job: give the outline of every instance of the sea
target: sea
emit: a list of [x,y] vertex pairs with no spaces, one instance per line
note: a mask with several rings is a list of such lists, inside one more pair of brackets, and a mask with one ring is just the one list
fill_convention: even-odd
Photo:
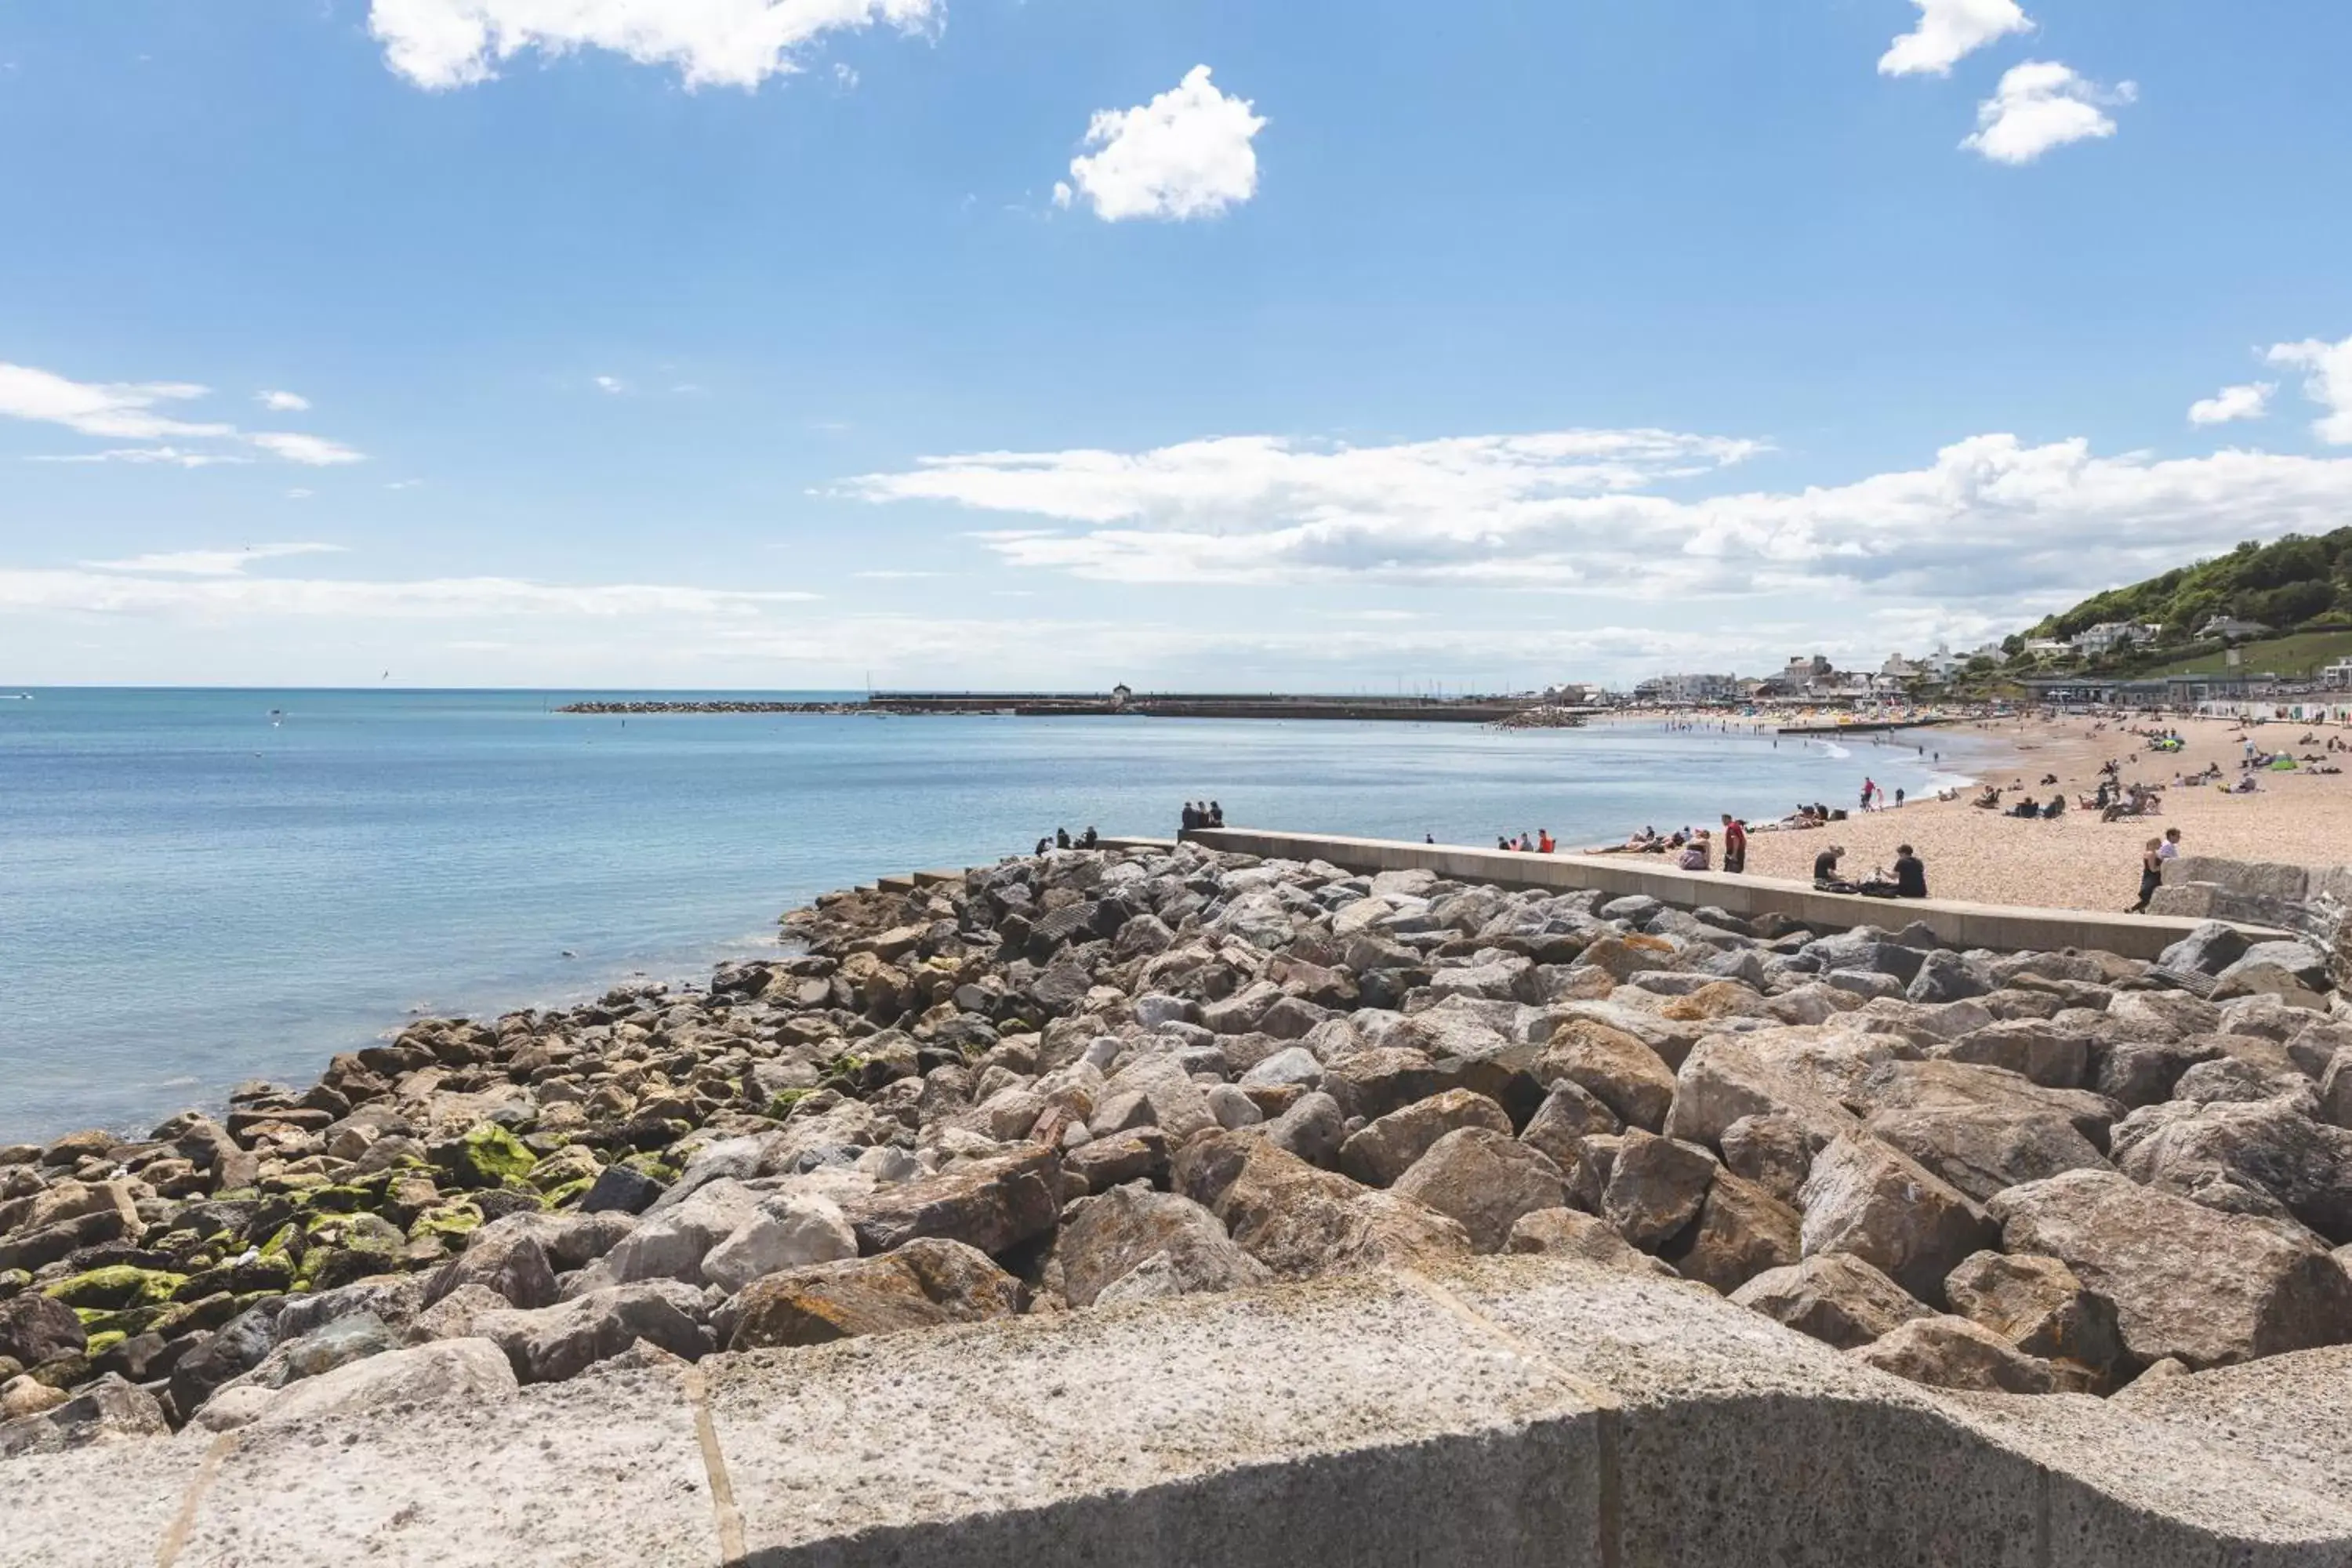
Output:
[[1773,818],[1802,801],[1853,802],[1865,775],[1916,795],[1968,777],[1963,737],[1924,737],[1941,758],[1853,735],[1822,742],[1729,730],[1610,724],[1570,731],[1506,731],[1468,725],[1079,718],[562,714],[572,700],[712,697],[811,700],[842,694],[59,689],[0,689],[0,1145],[89,1126],[136,1132],[186,1106],[217,1107],[240,1080],[311,1081],[331,1055],[389,1037],[409,1019],[572,1004],[630,979],[694,980],[723,960],[775,950],[777,917],[823,891],[909,869],[990,863],[1056,831],[1172,835],[1185,800],[1216,798],[1230,824],[1479,845],[1547,828],[1568,848],[1738,815]]

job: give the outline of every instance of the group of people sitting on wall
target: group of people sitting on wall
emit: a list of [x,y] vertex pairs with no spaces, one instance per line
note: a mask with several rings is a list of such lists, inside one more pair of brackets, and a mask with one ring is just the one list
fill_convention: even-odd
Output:
[[1523,831],[1515,841],[1507,835],[1497,836],[1497,849],[1506,851],[1529,853],[1552,854],[1557,851],[1557,843],[1548,828],[1540,830],[1533,837]]
[[1925,899],[1928,897],[1924,863],[1909,844],[1899,845],[1891,873],[1881,868],[1858,883],[1841,876],[1841,861],[1845,852],[1843,846],[1832,844],[1817,856],[1814,864],[1814,886],[1817,890],[1892,899]]
[[1222,828],[1226,825],[1221,803],[1212,800],[1204,803],[1185,802],[1181,814],[1181,827],[1187,831],[1206,828]]
[[1089,825],[1075,840],[1066,826],[1058,828],[1051,837],[1038,839],[1034,853],[1041,857],[1052,849],[1094,849],[1099,845],[1100,841],[1097,828]]

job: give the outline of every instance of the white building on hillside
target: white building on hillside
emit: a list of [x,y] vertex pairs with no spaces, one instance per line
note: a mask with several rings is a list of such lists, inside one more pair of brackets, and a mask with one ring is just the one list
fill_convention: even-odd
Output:
[[2103,657],[2121,647],[2153,643],[2160,633],[2160,627],[2138,623],[2102,623],[2081,632],[2074,640],[2074,647],[2087,657]]

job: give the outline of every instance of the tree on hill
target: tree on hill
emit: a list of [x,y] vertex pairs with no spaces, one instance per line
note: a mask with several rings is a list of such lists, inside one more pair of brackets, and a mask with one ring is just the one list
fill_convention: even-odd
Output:
[[2035,626],[2030,636],[2067,638],[2103,622],[2137,622],[2160,625],[2165,643],[2184,642],[2217,616],[2253,621],[2283,631],[2315,622],[2352,621],[2352,526],[2315,537],[2290,534],[2267,546],[2247,542],[2217,559],[2170,571],[2144,582],[2099,594]]

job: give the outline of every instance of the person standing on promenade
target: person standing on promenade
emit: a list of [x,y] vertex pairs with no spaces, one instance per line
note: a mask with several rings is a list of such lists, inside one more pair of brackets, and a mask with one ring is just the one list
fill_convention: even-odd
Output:
[[1724,853],[1723,868],[1726,873],[1738,874],[1744,873],[1747,847],[1747,834],[1743,823],[1729,814],[1722,814]]
[[2142,868],[2137,900],[2128,912],[2147,912],[2154,893],[2162,886],[2163,875],[2165,839],[2151,838],[2147,841],[2142,858]]

